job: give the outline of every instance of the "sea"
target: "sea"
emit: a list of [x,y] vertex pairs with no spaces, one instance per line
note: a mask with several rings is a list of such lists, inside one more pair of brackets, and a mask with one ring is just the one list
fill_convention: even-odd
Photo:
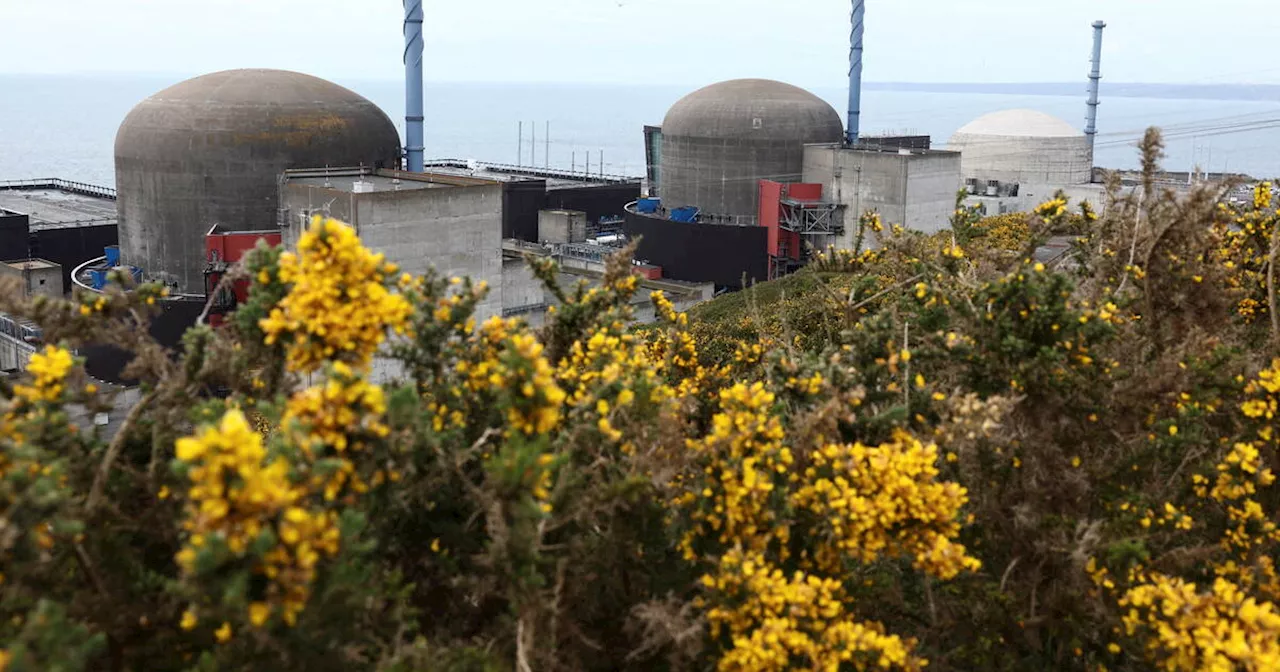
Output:
[[[429,83],[425,86],[427,157],[552,167],[599,172],[602,159],[605,174],[644,175],[643,125],[660,125],[668,107],[696,87],[646,84],[607,85],[557,84]],[[118,126],[135,103],[185,77],[149,75],[0,75],[0,181],[54,177],[106,186],[114,186],[113,143]],[[1108,95],[1104,84],[1095,162],[1106,168],[1129,169],[1139,166],[1135,144],[1148,126],[1162,127],[1167,137],[1165,169],[1177,171],[1237,172],[1264,179],[1280,175],[1280,98],[1257,100],[1212,98],[1216,90],[1188,93],[1158,86],[1132,87],[1123,95]],[[1070,86],[1003,85],[998,88],[881,84],[868,86],[863,96],[864,133],[930,134],[940,149],[957,129],[982,114],[1009,108],[1029,108],[1049,113],[1082,127],[1086,108],[1083,84],[1075,93]],[[403,129],[403,87],[399,81],[336,81],[377,103]],[[842,86],[811,89],[843,113],[847,93]]]

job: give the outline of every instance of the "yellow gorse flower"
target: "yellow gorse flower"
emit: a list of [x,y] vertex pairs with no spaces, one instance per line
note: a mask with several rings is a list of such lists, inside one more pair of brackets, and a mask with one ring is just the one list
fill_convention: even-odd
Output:
[[364,247],[352,228],[338,221],[317,216],[299,240],[297,254],[286,252],[280,258],[280,281],[291,286],[288,295],[260,323],[269,345],[280,341],[286,345],[289,367],[294,371],[309,372],[320,368],[327,361],[341,361],[362,369],[368,367],[389,329],[403,331],[413,309],[406,299],[388,289],[388,278],[393,278],[399,268]]
[[49,344],[40,352],[32,353],[26,369],[33,377],[32,385],[15,385],[14,390],[15,396],[30,403],[58,401],[65,390],[65,380],[73,365],[73,359],[69,351]]
[[[266,603],[280,610],[286,623],[293,624],[308,599],[320,557],[336,555],[340,540],[334,511],[312,511],[305,507],[306,491],[291,484],[289,462],[281,456],[270,460],[262,440],[239,410],[229,410],[217,426],[206,427],[194,436],[181,439],[176,443],[176,459],[186,464],[190,485],[184,525],[186,542],[176,559],[185,576],[194,577],[202,571],[201,555],[215,543],[224,545],[234,558],[248,558],[254,573],[267,578]],[[269,532],[277,541],[265,554],[253,558],[250,549]],[[260,606],[249,613],[251,621],[264,620]]]

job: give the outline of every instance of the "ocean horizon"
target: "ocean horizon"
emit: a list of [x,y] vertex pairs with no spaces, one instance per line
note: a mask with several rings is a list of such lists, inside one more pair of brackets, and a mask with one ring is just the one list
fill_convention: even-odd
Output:
[[[592,172],[599,172],[602,152],[605,173],[640,176],[644,173],[643,125],[660,125],[668,107],[697,86],[641,84],[518,84],[426,82],[426,156],[582,170],[589,157]],[[1267,179],[1280,173],[1280,86],[1135,84],[1104,82],[1095,163],[1104,168],[1131,169],[1139,166],[1135,144],[1148,126],[1161,127],[1167,134],[1165,169],[1185,172],[1195,166],[1213,172],[1240,172]],[[0,75],[0,180],[57,177],[107,186],[114,186],[114,133],[129,110],[146,97],[187,77],[180,75]],[[935,146],[942,149],[953,132],[982,114],[1009,108],[1027,108],[1053,114],[1081,129],[1085,113],[1085,83],[953,84],[870,82],[864,89],[862,120],[865,134],[907,133],[931,135]],[[334,80],[378,104],[403,132],[404,106],[402,84],[395,80]],[[843,115],[848,92],[841,86],[810,88]]]

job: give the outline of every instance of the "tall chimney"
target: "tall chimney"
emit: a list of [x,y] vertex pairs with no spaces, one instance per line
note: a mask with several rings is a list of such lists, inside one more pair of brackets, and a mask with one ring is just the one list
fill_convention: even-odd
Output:
[[405,48],[404,52],[406,111],[405,151],[406,157],[406,169],[411,172],[422,172],[424,168],[424,143],[423,46],[422,24],[423,20],[422,0],[403,0],[405,13],[404,24]]
[[1092,60],[1092,66],[1090,74],[1089,95],[1085,133],[1088,139],[1091,161],[1092,159],[1097,129],[1096,125],[1097,119],[1097,111],[1099,103],[1099,88],[1101,76],[1101,58],[1103,31],[1107,24],[1102,21],[1095,21],[1092,25],[1094,30]]
[[847,143],[851,146],[857,144],[860,134],[860,108],[863,64],[863,50],[865,7],[865,0],[853,0],[852,26],[849,81],[849,103],[846,136]]

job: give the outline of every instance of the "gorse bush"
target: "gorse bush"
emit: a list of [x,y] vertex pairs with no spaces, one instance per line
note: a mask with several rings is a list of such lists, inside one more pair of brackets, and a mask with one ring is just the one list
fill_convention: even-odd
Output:
[[[651,296],[658,324],[631,327],[637,281],[623,252],[596,287],[558,285],[551,261],[529,261],[558,301],[543,328],[477,313],[488,289],[465,279],[403,275],[341,223],[317,217],[292,253],[260,246],[233,275],[253,281],[249,297],[223,329],[192,328],[177,358],[138,334],[163,291],[148,285],[59,300],[0,291],[4,310],[40,321],[47,341],[22,380],[4,388],[0,432],[0,670],[794,670],[1280,670],[1280,492],[1275,483],[1280,464],[1280,323],[1276,310],[1277,216],[1265,184],[1250,207],[1234,210],[1217,190],[1178,197],[1153,187],[1160,137],[1151,132],[1143,146],[1147,185],[1127,196],[1114,183],[1103,215],[1058,196],[1027,216],[988,218],[958,206],[951,231],[931,238],[862,217],[857,250],[825,252],[807,271],[680,314],[659,291]],[[110,441],[72,422],[73,413],[106,409],[106,394],[87,382],[73,352],[85,344],[114,344],[135,354],[127,374],[142,381],[142,399]],[[1072,235],[1071,254],[1047,265],[1030,254],[1049,235]]]

